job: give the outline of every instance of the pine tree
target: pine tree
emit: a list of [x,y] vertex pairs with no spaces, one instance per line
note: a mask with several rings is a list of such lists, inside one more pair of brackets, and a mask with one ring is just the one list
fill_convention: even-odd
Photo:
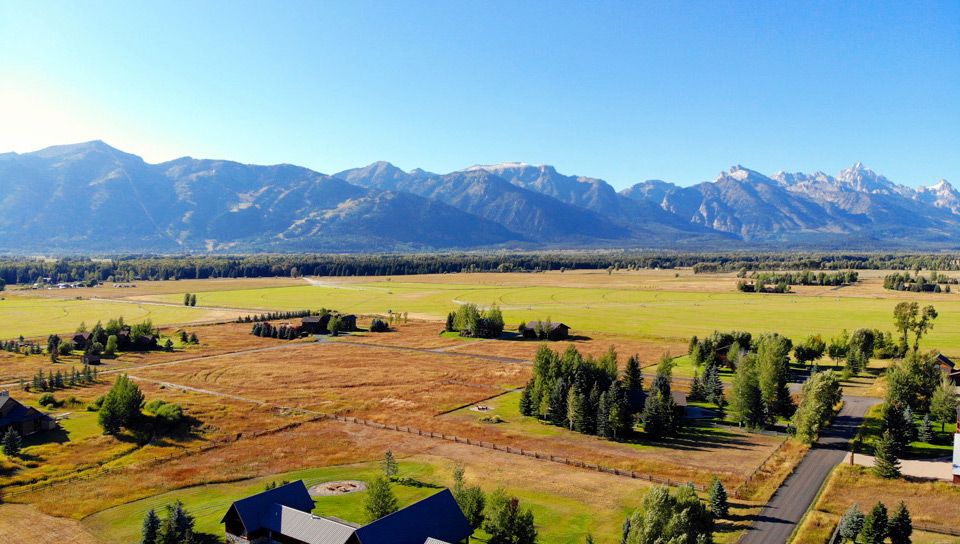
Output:
[[882,502],[878,502],[872,509],[870,513],[866,516],[862,532],[862,536],[867,544],[883,544],[888,534],[888,512]]
[[902,500],[888,522],[888,535],[892,544],[910,544],[913,530],[912,521],[905,504]]
[[688,395],[688,399],[695,402],[702,402],[706,400],[706,389],[702,380],[698,374],[697,370],[695,370],[690,391]]
[[873,473],[879,477],[888,479],[900,477],[900,464],[898,456],[898,446],[890,431],[885,431],[875,447],[875,464],[873,468]]
[[712,513],[715,519],[723,519],[727,517],[729,512],[729,506],[727,494],[721,481],[715,476],[709,489],[709,501]]
[[19,455],[22,447],[22,437],[16,430],[10,427],[4,435],[2,441],[2,451],[5,456],[10,457],[14,457]]
[[393,455],[391,450],[387,450],[381,463],[382,469],[384,476],[392,481],[399,472],[398,464]]
[[152,507],[147,513],[142,524],[140,544],[157,544],[161,525],[161,521]]
[[369,486],[365,505],[365,509],[369,521],[375,521],[392,513],[399,509],[396,497],[390,487],[390,483],[388,479],[379,475]]
[[531,397],[531,392],[534,386],[535,381],[532,377],[521,393],[521,397],[519,403],[519,410],[522,415],[527,416],[533,415],[533,407]]
[[854,543],[864,527],[864,515],[860,512],[858,504],[854,503],[845,513],[840,522],[840,528],[839,533],[842,538],[850,541]]
[[624,385],[627,390],[642,390],[643,383],[643,379],[638,356],[635,354],[629,358],[626,366],[624,380]]
[[930,420],[929,415],[925,415],[921,423],[920,430],[918,434],[918,439],[922,442],[929,444],[933,442],[934,438],[934,434],[931,421]]

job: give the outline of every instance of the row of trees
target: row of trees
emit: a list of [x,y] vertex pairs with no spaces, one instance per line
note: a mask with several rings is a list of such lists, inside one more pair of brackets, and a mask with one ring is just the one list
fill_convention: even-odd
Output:
[[913,523],[905,503],[901,501],[893,514],[888,516],[888,510],[884,504],[878,501],[869,514],[865,515],[859,510],[859,505],[855,503],[846,511],[839,524],[839,535],[845,541],[856,542],[859,536],[867,544],[882,544],[889,538],[891,544],[910,544],[913,530]]
[[932,271],[929,279],[919,274],[911,276],[910,272],[899,273],[895,273],[885,276],[883,284],[884,288],[890,290],[918,292],[933,292],[937,293],[944,292],[951,292],[950,284],[957,285],[959,281],[944,274],[939,274],[935,271]]
[[[756,284],[765,285],[775,284],[800,285],[837,286],[858,282],[859,277],[858,272],[851,270],[832,272],[821,271],[815,272],[808,269],[801,272],[753,272],[749,276]],[[747,277],[747,270],[742,270],[737,277]]]
[[21,390],[39,392],[41,391],[48,392],[74,386],[92,384],[98,381],[98,370],[85,364],[80,371],[74,368],[67,372],[62,372],[58,369],[55,374],[51,369],[46,375],[42,369],[39,369],[29,383],[20,378],[19,385]]
[[639,373],[639,363],[634,355],[629,363],[634,369],[626,384],[617,380],[617,355],[613,347],[598,360],[582,356],[572,344],[561,354],[552,350],[547,345],[540,345],[534,360],[534,374],[522,392],[519,409],[523,415],[537,417],[552,424],[586,434],[593,434],[616,440],[624,438],[632,427],[632,412],[628,401],[626,385],[639,391],[642,386],[642,379]]
[[584,251],[580,252],[412,254],[402,255],[277,255],[142,257],[132,256],[98,259],[75,257],[52,260],[22,257],[8,257],[0,261],[0,282],[8,284],[33,284],[45,277],[54,282],[125,282],[139,280],[202,279],[211,278],[327,276],[374,276],[471,272],[531,272],[570,269],[644,269],[691,267],[697,272],[772,270],[920,270],[960,270],[960,259],[950,254],[918,255],[864,253],[860,255],[823,253],[799,256],[795,253],[665,254]]
[[460,305],[456,312],[448,313],[446,328],[448,332],[459,332],[462,337],[497,338],[502,335],[504,326],[503,315],[495,303],[489,309],[483,310],[473,303],[466,303]]
[[294,311],[272,312],[263,314],[242,316],[237,318],[237,323],[252,323],[283,319],[289,319],[307,317],[312,315],[323,316],[332,312],[324,307],[319,312],[311,312],[311,310],[300,310]]

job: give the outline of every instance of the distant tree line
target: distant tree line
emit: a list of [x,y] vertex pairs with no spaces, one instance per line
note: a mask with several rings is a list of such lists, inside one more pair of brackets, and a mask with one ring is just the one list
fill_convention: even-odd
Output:
[[[858,272],[852,270],[832,272],[805,270],[799,273],[789,272],[754,272],[748,275],[751,281],[738,281],[737,287],[740,291],[749,292],[769,292],[784,293],[789,292],[789,286],[799,285],[837,286],[855,283],[859,276]],[[748,278],[746,270],[741,270],[737,277]]]
[[795,253],[708,253],[666,254],[611,251],[578,252],[503,253],[370,254],[358,255],[303,255],[191,256],[156,257],[152,256],[117,256],[101,259],[71,257],[52,260],[26,257],[6,257],[0,261],[0,284],[33,284],[47,277],[53,282],[72,282],[97,283],[187,279],[261,277],[338,276],[371,276],[479,272],[526,272],[559,271],[574,269],[621,270],[692,267],[696,273],[766,270],[853,270],[874,269],[910,270],[960,270],[960,255],[940,254],[846,254],[812,253],[799,256]]
[[958,280],[949,276],[932,271],[929,279],[923,276],[918,274],[911,276],[910,272],[898,273],[891,274],[884,277],[884,288],[890,290],[917,292],[932,292],[936,293],[945,292],[951,292],[950,284],[957,285]]

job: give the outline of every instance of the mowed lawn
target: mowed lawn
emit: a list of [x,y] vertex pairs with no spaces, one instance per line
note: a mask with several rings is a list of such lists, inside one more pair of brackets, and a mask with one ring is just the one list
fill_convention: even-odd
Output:
[[[263,490],[265,485],[272,482],[303,480],[308,487],[329,481],[350,480],[371,481],[380,474],[379,462],[374,462],[304,470],[234,483],[208,485],[172,491],[105,510],[83,519],[83,524],[90,532],[104,542],[137,542],[143,517],[151,507],[162,514],[164,507],[179,499],[196,519],[197,531],[223,536],[222,517],[232,502]],[[617,485],[605,487],[608,496],[584,500],[578,492],[579,481],[591,473],[573,475],[569,493],[559,488],[547,491],[540,484],[524,485],[521,480],[509,478],[513,471],[510,467],[504,467],[505,474],[492,474],[479,481],[480,475],[467,466],[467,481],[479,482],[487,493],[494,491],[498,485],[504,485],[507,492],[521,499],[521,505],[532,508],[542,543],[547,544],[580,544],[588,531],[603,536],[599,542],[612,541],[609,535],[619,534],[620,522],[640,503],[646,485]],[[400,461],[400,480],[391,485],[401,508],[441,491],[452,484],[452,462],[432,456],[416,456]],[[368,522],[364,508],[367,493],[363,491],[343,495],[314,498],[314,514],[332,516],[361,524]],[[486,535],[482,531],[475,534],[485,540]],[[591,485],[602,485],[602,479]]]
[[[817,333],[829,337],[844,328],[851,330],[862,327],[892,330],[892,310],[903,298],[899,292],[889,298],[870,297],[718,293],[652,290],[625,287],[611,288],[594,288],[524,285],[481,285],[403,282],[402,278],[397,281],[366,281],[354,283],[341,279],[337,285],[285,287],[204,292],[198,293],[198,304],[214,306],[272,310],[326,307],[356,313],[408,312],[413,315],[441,319],[464,301],[487,306],[494,302],[502,308],[509,331],[522,321],[550,317],[552,321],[561,321],[572,327],[575,333],[606,332],[653,338],[687,338],[720,330],[740,329],[754,332],[778,332],[794,339]],[[960,321],[960,298],[929,300],[920,297],[919,302],[934,304],[940,314],[934,328],[923,340],[922,347],[939,348],[950,354],[960,354],[960,329],[948,325]],[[174,303],[182,299],[181,294],[144,296],[140,298]]]
[[84,321],[89,329],[99,320],[103,322],[121,316],[130,324],[149,319],[156,325],[207,321],[224,317],[229,312],[223,312],[178,306],[125,303],[84,299],[56,299],[41,297],[13,296],[3,296],[0,300],[0,338],[6,339],[15,338],[20,335],[31,337],[74,331]]

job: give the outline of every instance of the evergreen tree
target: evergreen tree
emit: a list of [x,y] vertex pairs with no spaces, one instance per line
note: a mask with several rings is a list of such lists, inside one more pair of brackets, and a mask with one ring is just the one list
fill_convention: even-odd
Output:
[[862,534],[864,539],[867,544],[883,544],[887,537],[888,533],[888,512],[882,502],[878,502],[871,510],[865,519]]
[[167,505],[167,518],[162,521],[159,544],[192,544],[193,540],[194,518],[188,514],[184,508],[182,502],[178,501],[172,505]]
[[715,475],[709,489],[709,501],[712,513],[715,519],[723,519],[728,516],[729,506],[727,494],[721,481]]
[[854,543],[862,530],[864,523],[864,516],[860,511],[857,503],[855,503],[847,510],[841,519],[839,533],[842,538]]
[[642,390],[643,383],[643,379],[638,356],[635,354],[629,358],[626,366],[624,380],[624,387],[628,390]]
[[706,389],[702,380],[699,376],[697,370],[695,369],[691,387],[688,397],[689,401],[702,402],[706,400]]
[[899,459],[898,446],[890,431],[885,431],[875,447],[875,464],[873,468],[873,473],[879,477],[888,479],[900,477],[900,464]]
[[930,444],[934,442],[934,434],[931,421],[930,420],[929,415],[925,415],[921,423],[920,430],[918,434],[918,439],[922,442]]
[[142,524],[140,544],[158,544],[159,533],[161,526],[161,520],[152,507],[147,513]]
[[601,437],[608,438],[612,438],[611,428],[609,423],[610,415],[610,397],[607,391],[601,394],[601,395],[597,411],[597,430],[596,434]]
[[5,456],[10,457],[14,457],[19,455],[22,447],[22,437],[16,430],[10,427],[4,435],[2,441],[2,451]]
[[365,509],[369,522],[375,521],[392,513],[399,509],[397,500],[390,486],[389,480],[379,475],[369,486],[365,505]]
[[568,388],[561,377],[554,386],[551,392],[550,405],[550,419],[552,424],[563,427],[567,427],[567,404]]
[[912,521],[909,513],[904,502],[901,501],[895,511],[893,516],[891,516],[888,522],[888,535],[892,544],[910,544],[913,530]]
[[396,477],[399,472],[398,464],[393,455],[391,450],[387,450],[381,463],[382,470],[384,475],[387,479],[392,480]]
[[521,393],[521,397],[519,403],[519,410],[522,415],[527,416],[533,415],[533,407],[531,397],[531,391],[534,386],[535,379],[531,378]]

